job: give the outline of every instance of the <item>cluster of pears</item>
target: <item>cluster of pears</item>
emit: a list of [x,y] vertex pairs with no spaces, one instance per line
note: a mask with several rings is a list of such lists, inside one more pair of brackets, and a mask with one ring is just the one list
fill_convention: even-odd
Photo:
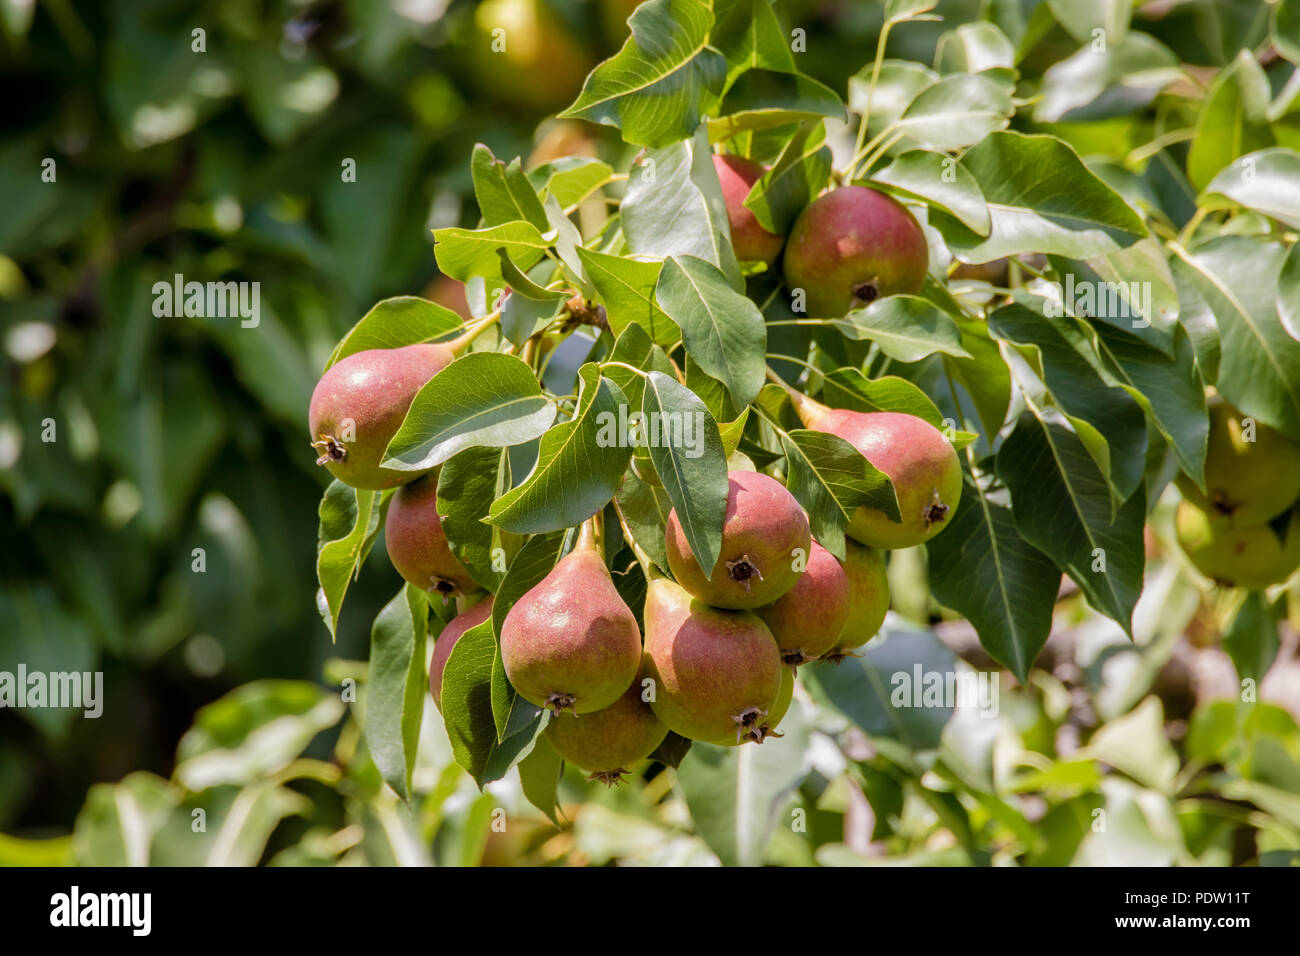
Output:
[[1178,542],[1197,569],[1217,583],[1256,591],[1286,580],[1300,564],[1300,447],[1269,426],[1245,418],[1217,395],[1209,403],[1210,426],[1205,464],[1205,492],[1182,473],[1176,481],[1184,496],[1175,515]]
[[734,252],[741,262],[760,262],[773,269],[779,256],[788,288],[804,291],[804,313],[817,317],[838,317],[888,295],[921,291],[929,263],[928,246],[921,227],[904,206],[888,195],[867,186],[848,185],[830,190],[812,201],[796,219],[787,237],[767,231],[743,201],[768,168],[755,161],[732,155],[716,154],[713,158],[726,208]]

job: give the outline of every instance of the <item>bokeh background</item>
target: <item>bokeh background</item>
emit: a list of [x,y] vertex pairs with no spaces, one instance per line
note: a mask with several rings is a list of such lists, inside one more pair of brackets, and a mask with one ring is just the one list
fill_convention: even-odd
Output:
[[[294,790],[267,790],[265,832],[249,841],[243,861],[322,862],[360,846],[370,862],[403,859],[373,767],[355,769],[356,727],[270,678],[315,683],[323,689],[347,674],[364,674],[369,624],[396,581],[381,552],[350,592],[335,644],[316,611],[316,505],[325,484],[304,430],[309,391],[337,340],[377,299],[419,294],[464,310],[463,292],[438,276],[432,253],[431,228],[476,223],[468,155],[476,142],[532,163],[572,153],[599,155],[624,169],[630,157],[609,132],[547,118],[571,101],[591,67],[619,48],[632,0],[0,0],[0,669],[103,670],[107,703],[103,718],[85,721],[75,711],[0,710],[0,862],[116,860],[115,850],[98,850],[94,827],[110,792],[91,785],[133,780],[128,789],[143,807],[172,806],[181,797],[167,788],[181,758],[258,726],[264,711],[302,719],[306,765]],[[859,0],[793,0],[779,5],[819,53],[800,65],[843,95],[848,79],[873,53],[880,22],[879,7]],[[1142,23],[1187,64],[1211,70],[1258,34],[1260,3],[1167,3]],[[181,272],[186,279],[260,282],[261,319],[255,330],[233,319],[155,318],[153,284]],[[481,821],[440,846],[439,859],[453,863],[482,859],[489,806],[466,794],[425,813]],[[979,0],[940,3],[948,24],[913,24],[895,34],[889,55],[932,61],[939,32],[982,11]],[[1054,132],[1120,155],[1137,120],[1123,117]],[[694,860],[699,847],[655,840],[635,828],[605,842],[607,857],[655,846],[661,862]],[[1079,48],[1061,27],[1048,25],[1021,69],[1030,75]],[[863,820],[858,795],[832,799],[820,826]],[[377,821],[390,838],[382,849],[367,836],[338,837],[347,821]],[[1004,21],[1024,30],[1033,2],[994,3]],[[465,780],[447,760],[429,786],[460,794]],[[603,795],[592,819],[652,795]],[[490,54],[487,25],[508,24],[505,57]],[[192,730],[196,711],[250,682]],[[556,850],[519,846],[514,859],[556,859]],[[317,812],[295,827],[275,827],[314,800]],[[1048,734],[1052,723],[1038,710],[1023,719]],[[204,548],[207,571],[192,572],[194,548]],[[355,160],[356,182],[343,182],[343,163]],[[67,842],[80,813],[79,843]]]

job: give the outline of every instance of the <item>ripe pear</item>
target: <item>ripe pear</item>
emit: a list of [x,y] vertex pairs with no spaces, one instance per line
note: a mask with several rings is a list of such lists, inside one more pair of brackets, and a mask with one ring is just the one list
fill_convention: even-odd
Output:
[[403,578],[416,587],[442,596],[444,601],[450,596],[463,596],[479,589],[479,585],[452,553],[436,509],[437,474],[428,474],[399,488],[393,495],[388,508],[385,527],[385,541],[389,557],[394,567]]
[[753,185],[766,173],[766,167],[756,162],[739,156],[714,154],[713,160],[719,179],[726,207],[733,249],[738,260],[742,262],[763,262],[770,266],[777,258],[784,243],[784,237],[768,231],[759,223],[753,211],[743,205]]
[[545,0],[484,0],[474,11],[475,34],[470,44],[471,64],[478,79],[489,92],[507,104],[532,111],[552,111],[564,106],[579,93],[592,62],[592,54],[568,29],[564,21]]
[[656,575],[648,584],[644,615],[646,634],[643,673],[654,681],[654,696],[649,703],[657,716],[671,730],[690,739],[712,741],[728,738],[761,742],[770,730],[767,719],[773,711],[780,688],[783,666],[777,645],[766,625],[753,612],[721,610],[703,603],[674,581]]
[[441,696],[443,672],[455,644],[464,633],[488,619],[492,612],[493,597],[490,595],[459,614],[446,624],[436,639],[429,667],[430,690],[436,706],[441,710]]
[[592,778],[611,785],[617,783],[628,770],[647,757],[663,742],[668,730],[644,699],[641,677],[639,673],[626,691],[611,705],[593,713],[582,715],[563,713],[552,717],[545,732],[548,741],[565,761],[591,773]]
[[[792,702],[795,680],[794,668],[786,667],[782,669],[780,688],[770,713],[761,720],[760,727],[765,739],[769,736],[783,736],[777,731]],[[744,739],[738,740],[734,733],[726,737],[708,742],[720,746],[738,746],[748,741]]]
[[1206,492],[1202,493],[1186,475],[1180,473],[1177,483],[1185,498],[1225,520],[1233,528],[1247,528],[1264,524],[1283,512],[1300,498],[1300,447],[1269,426],[1255,421],[1252,431],[1244,426],[1243,415],[1220,398],[1211,399],[1208,409],[1210,424],[1205,465]]
[[841,317],[886,295],[920,292],[928,268],[929,252],[923,230],[906,208],[889,196],[864,186],[844,186],[818,197],[799,215],[788,236],[784,260],[785,281],[791,290],[803,289],[806,295],[806,314],[815,317]]
[[835,556],[813,540],[804,573],[795,585],[773,604],[755,611],[772,633],[782,653],[783,662],[792,667],[819,658],[834,646],[850,616],[853,597],[849,577]]
[[795,498],[777,480],[757,472],[733,471],[729,473],[729,487],[720,554],[710,576],[701,569],[692,552],[675,509],[670,514],[665,533],[665,546],[670,569],[679,583],[694,596],[716,607],[730,609],[751,609],[771,604],[794,586],[802,573],[800,559],[806,560],[812,540],[808,520]]
[[320,453],[316,464],[325,466],[335,478],[357,489],[381,490],[401,485],[414,479],[421,473],[382,468],[380,464],[387,446],[402,423],[416,393],[456,356],[451,347],[441,344],[417,344],[394,349],[372,349],[355,353],[334,364],[317,383],[310,400],[309,423],[313,446]]
[[559,561],[543,580],[517,600],[508,613],[501,630],[501,655],[508,679],[518,693],[533,704],[558,712],[566,710],[585,715],[610,706],[626,691],[636,676],[641,656],[641,634],[635,617],[619,595],[603,559],[594,547],[581,544]]
[[921,418],[904,413],[884,412],[865,413],[844,409],[830,409],[805,397],[797,406],[807,427],[839,436],[859,450],[873,466],[891,479],[899,502],[901,522],[895,522],[879,510],[860,506],[852,518],[846,534],[862,544],[887,550],[909,547],[923,543],[947,526],[960,501],[963,477],[956,450],[938,429]]
[[1223,519],[1184,499],[1179,505],[1175,519],[1177,539],[1181,547],[1196,568],[1217,583],[1257,591],[1286,580],[1300,565],[1300,509],[1293,510],[1281,537],[1271,524],[1236,529]]
[[839,662],[857,648],[865,644],[879,631],[890,605],[890,594],[884,553],[846,540],[846,558],[842,565],[850,586],[851,598],[851,611],[832,648],[823,655],[822,660]]

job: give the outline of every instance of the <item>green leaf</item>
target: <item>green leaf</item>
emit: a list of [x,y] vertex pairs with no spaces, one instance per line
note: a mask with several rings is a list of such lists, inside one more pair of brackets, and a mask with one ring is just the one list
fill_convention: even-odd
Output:
[[529,366],[517,357],[492,352],[474,352],[452,362],[417,392],[403,424],[389,444],[383,467],[419,472],[438,465],[464,449],[477,446],[500,447],[516,445],[538,438],[550,425],[556,413],[555,405],[541,393],[541,387]]
[[613,181],[614,171],[609,164],[594,158],[578,156],[562,157],[527,172],[529,180],[538,190],[555,199],[563,209],[575,206],[601,187]]
[[829,147],[825,145],[825,125],[820,123],[803,123],[783,148],[777,160],[754,185],[743,203],[765,229],[779,235],[787,234],[798,216],[828,183],[832,169],[832,157]]
[[532,805],[541,811],[556,827],[560,825],[555,813],[559,780],[563,766],[563,760],[544,736],[539,736],[531,752],[518,765],[521,784],[524,795]]
[[1034,120],[1043,123],[1110,118],[1119,108],[1125,112],[1136,112],[1147,106],[1162,89],[1183,76],[1176,54],[1145,32],[1135,32],[1108,40],[1105,50],[1096,50],[1091,40],[1072,56],[1054,64],[1044,73],[1042,95],[1034,111]]
[[787,487],[807,512],[814,538],[838,558],[844,560],[844,531],[857,508],[863,506],[881,511],[894,521],[901,520],[897,497],[889,478],[873,466],[855,447],[836,435],[807,429],[795,429],[781,436],[788,463]]
[[1241,412],[1281,430],[1295,440],[1300,440],[1300,342],[1289,335],[1278,314],[1277,289],[1284,253],[1281,244],[1244,237],[1222,236],[1206,243],[1192,252],[1175,247],[1174,275],[1207,303],[1217,324],[1221,350],[1215,385],[1225,398]]
[[1142,480],[1147,446],[1146,420],[1142,409],[1125,389],[1111,385],[1097,370],[1101,361],[1080,323],[1068,316],[1053,317],[1014,303],[995,310],[988,318],[989,328],[998,338],[1031,348],[1037,354],[1047,389],[1055,405],[1067,416],[1112,488],[1116,507],[1131,496]]
[[1283,602],[1271,605],[1263,593],[1257,591],[1248,593],[1223,638],[1223,648],[1232,660],[1240,680],[1261,681],[1276,660],[1280,647],[1279,626],[1284,610]]
[[886,187],[889,192],[924,201],[945,211],[980,236],[988,236],[991,227],[989,211],[982,193],[975,179],[958,160],[943,153],[924,150],[910,150],[900,155],[888,166],[872,174],[870,181]]
[[435,256],[439,269],[448,276],[463,282],[476,277],[504,282],[499,251],[503,251],[518,268],[525,271],[537,264],[551,245],[535,225],[523,221],[517,221],[478,230],[473,230],[454,227],[434,230]]
[[900,362],[915,362],[936,352],[964,358],[972,358],[962,346],[959,328],[948,315],[925,299],[910,295],[891,295],[877,300],[865,308],[852,311],[845,317],[834,321],[834,326],[850,339],[874,341],[883,353]]
[[619,128],[624,141],[647,147],[662,147],[692,136],[704,115],[716,107],[728,68],[722,55],[708,45],[709,32],[714,20],[709,5],[699,0],[651,0],[639,6],[628,21],[632,34],[617,55],[601,64],[589,75],[577,100],[559,115],[563,118],[575,118]]
[[856,368],[847,367],[834,370],[824,376],[820,400],[835,408],[846,408],[862,412],[875,412],[884,411],[904,413],[920,417],[941,430],[945,427],[945,421],[939,409],[920,388],[908,380],[893,375],[871,380]]
[[543,724],[540,713],[520,730],[498,741],[492,700],[494,659],[497,654],[497,643],[491,621],[485,621],[464,633],[457,641],[445,665],[442,688],[443,716],[455,759],[474,779],[479,786],[504,776],[513,765],[528,754]]
[[368,544],[379,525],[381,496],[379,492],[351,488],[334,479],[323,496],[319,507],[320,537],[316,565],[317,576],[320,586],[318,605],[322,617],[333,638],[346,592],[368,552]]
[[870,83],[874,64],[869,63],[849,79],[849,108],[860,115],[870,106],[869,132],[877,133],[897,122],[912,101],[924,90],[938,81],[940,75],[922,64],[911,61],[886,59],[882,63],[874,90]]
[[609,326],[616,336],[620,336],[632,325],[639,325],[657,345],[670,346],[680,339],[680,330],[656,303],[654,292],[662,266],[661,261],[647,261],[605,254],[579,247],[577,253],[606,310]]
[[984,239],[941,210],[932,210],[931,224],[938,228],[954,254],[963,262],[978,263],[1026,252],[1056,254],[1081,260],[1109,254],[1131,245],[1148,234],[1141,220],[1123,199],[1088,170],[1071,147],[1055,137],[1005,131],[992,133],[963,156],[962,163],[975,178],[987,202],[991,220],[990,235]]
[[722,272],[707,261],[691,256],[674,256],[664,263],[656,289],[656,297],[664,310],[681,328],[686,349],[704,372],[724,383],[735,405],[740,408],[749,403],[762,387],[765,371],[766,326],[757,306],[749,299],[731,288]]
[[425,649],[429,606],[423,594],[408,584],[378,613],[372,628],[366,695],[366,712],[363,726],[369,751],[384,780],[404,800],[409,799],[411,778],[416,756],[424,702],[428,692],[428,680],[425,667]]
[[1300,242],[1292,245],[1283,263],[1279,276],[1276,301],[1279,318],[1284,328],[1293,339],[1300,340]]
[[796,704],[780,725],[783,736],[770,738],[762,743],[728,747],[695,742],[673,775],[699,834],[726,866],[759,866],[765,861],[766,849],[777,827],[789,823],[781,814],[788,811],[811,767],[809,752],[810,726],[802,714],[802,707]]
[[[870,737],[884,755],[911,766],[913,752],[936,750],[942,734],[954,710],[947,704],[916,706],[914,695],[924,692],[926,674],[948,675],[958,667],[954,654],[931,631],[909,626],[900,626],[897,619],[887,619],[879,636],[858,652],[859,656],[846,658],[838,664],[816,663],[800,668],[800,677],[814,698],[839,711]],[[902,684],[899,674],[908,682]]]
[[[653,482],[642,479],[635,470],[629,470],[620,486],[617,496],[618,505],[633,537],[654,563],[663,570],[668,568],[666,553],[664,545],[664,536],[669,516],[674,506],[666,490],[656,476]],[[722,494],[724,501],[727,492],[724,488]]]
[[714,0],[716,22],[710,33],[710,42],[727,60],[729,82],[745,70],[758,69],[786,72],[796,72],[796,66],[787,35],[775,13],[771,0]]
[[327,367],[350,355],[364,350],[382,348],[396,348],[412,344],[433,341],[462,328],[463,320],[453,311],[435,303],[413,296],[397,296],[380,301],[342,338],[331,355]]
[[145,771],[135,771],[115,784],[101,783],[91,786],[76,819],[73,837],[74,856],[82,866],[114,867],[150,865],[150,843],[180,800],[181,792],[169,782]]
[[1050,556],[1078,585],[1094,608],[1117,622],[1131,635],[1132,611],[1141,590],[1144,561],[1143,529],[1145,517],[1145,492],[1142,486],[1114,515],[1108,485],[1079,436],[1053,415],[1024,411],[997,455],[997,476],[1011,491],[1016,529],[1032,545]]
[[1167,354],[1172,354],[1174,336],[1180,309],[1179,298],[1163,245],[1153,237],[1147,237],[1120,251],[1083,262],[1052,256],[1051,264],[1061,278],[1053,291],[1069,312],[1089,319],[1107,323],[1134,335]]
[[676,510],[688,543],[699,565],[711,572],[720,554],[722,531],[729,492],[726,458],[716,421],[695,393],[663,373],[652,371],[646,377],[642,405],[644,438],[648,443],[650,457],[668,499]]
[[1011,400],[1011,379],[1009,370],[1001,355],[998,343],[991,338],[986,322],[970,319],[957,319],[962,345],[972,355],[970,359],[945,357],[943,361],[944,368],[951,384],[964,390],[970,397],[987,436],[996,435],[1002,428]]
[[1280,0],[1273,5],[1270,25],[1270,34],[1273,44],[1282,56],[1294,64],[1300,64],[1300,4],[1293,0]]
[[1270,94],[1268,78],[1257,62],[1252,51],[1242,49],[1228,67],[1220,72],[1202,106],[1195,135],[1191,141],[1186,163],[1188,179],[1196,189],[1204,190],[1224,167],[1241,156],[1273,145],[1273,137],[1267,126],[1266,115]]
[[241,686],[198,711],[194,724],[183,736],[177,749],[176,781],[192,792],[223,784],[245,785],[280,771],[303,752],[318,734],[338,723],[345,709],[339,694],[304,681],[260,680]]
[[702,128],[693,139],[649,152],[629,173],[626,195],[620,207],[620,217],[629,250],[635,255],[650,257],[695,256],[712,264],[723,271],[731,288],[742,289],[739,267],[730,240],[730,227],[718,177],[706,137]]
[[1293,228],[1300,229],[1300,152],[1282,147],[1276,147],[1251,153],[1236,160],[1219,172],[1208,185],[1197,200],[1201,205],[1208,199],[1222,197],[1259,212]]
[[480,585],[494,593],[499,587],[503,575],[494,568],[493,552],[501,546],[500,535],[485,520],[492,504],[503,490],[502,485],[509,487],[508,451],[481,447],[466,449],[446,461],[439,472],[436,505],[450,551]]
[[742,74],[727,92],[719,109],[720,118],[708,121],[709,139],[716,142],[746,131],[760,131],[827,117],[843,121],[846,116],[844,104],[833,90],[816,80],[800,73],[753,69]]
[[964,483],[960,505],[945,531],[926,542],[930,586],[937,601],[968,618],[977,631],[981,644],[999,664],[1011,670],[1023,685],[1028,687],[1028,671],[1051,632],[1052,614],[1062,575],[1050,558],[1024,540],[1016,529],[1011,509],[1004,495],[983,494],[970,479]]
[[496,159],[491,149],[480,142],[474,146],[471,158],[471,171],[475,194],[485,226],[498,226],[519,221],[528,222],[544,234],[550,229],[542,204],[528,179],[523,172],[521,160],[517,157],[508,164]]
[[1078,3],[1071,0],[1048,0],[1047,4],[1058,23],[1079,43],[1088,43],[1095,40],[1095,30],[1102,30],[1108,42],[1118,42],[1127,32],[1132,12],[1133,0],[1095,0],[1089,3]]
[[644,371],[655,371],[671,377],[675,377],[675,371],[665,352],[651,340],[644,328],[638,324],[631,324],[620,332],[608,357],[608,363],[601,370],[622,391],[630,409],[641,408],[645,383],[644,377],[628,369],[611,364],[617,362]]
[[1008,37],[993,23],[984,20],[961,24],[940,37],[935,54],[936,65],[943,73],[960,72],[978,73],[985,70],[997,68],[1012,68],[1015,64],[1015,49]]
[[994,131],[1005,129],[1014,110],[1008,88],[987,74],[952,74],[923,89],[911,102],[894,124],[895,128],[905,134],[904,143],[939,150],[959,149],[978,143]]
[[488,514],[491,523],[511,532],[522,534],[557,530],[577,525],[604,507],[613,497],[631,455],[631,446],[618,429],[620,407],[626,408],[626,398],[614,382],[601,376],[598,366],[589,363],[580,369],[581,391],[575,417],[550,429],[542,436],[536,466],[530,475],[518,486],[497,499]]

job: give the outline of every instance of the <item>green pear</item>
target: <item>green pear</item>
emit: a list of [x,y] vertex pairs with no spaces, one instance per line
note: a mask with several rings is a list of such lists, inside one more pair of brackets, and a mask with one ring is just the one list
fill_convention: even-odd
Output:
[[600,710],[584,715],[562,713],[552,716],[545,731],[545,737],[564,760],[590,773],[593,778],[612,785],[619,782],[630,769],[650,755],[664,741],[669,729],[660,721],[644,698],[645,692],[640,673],[614,703]]
[[819,658],[834,646],[850,616],[853,597],[849,577],[839,561],[814,539],[811,546],[805,570],[795,585],[774,603],[755,611],[768,627],[781,650],[783,662],[792,667]]
[[1180,546],[1197,569],[1219,584],[1257,591],[1284,581],[1300,566],[1300,509],[1293,510],[1280,536],[1271,523],[1245,528],[1233,527],[1221,517],[1185,499],[1179,505],[1175,520],[1177,539]]
[[890,606],[890,594],[884,553],[846,540],[846,557],[842,566],[848,579],[851,593],[850,614],[832,648],[823,655],[823,660],[838,662],[866,643],[877,634]]

